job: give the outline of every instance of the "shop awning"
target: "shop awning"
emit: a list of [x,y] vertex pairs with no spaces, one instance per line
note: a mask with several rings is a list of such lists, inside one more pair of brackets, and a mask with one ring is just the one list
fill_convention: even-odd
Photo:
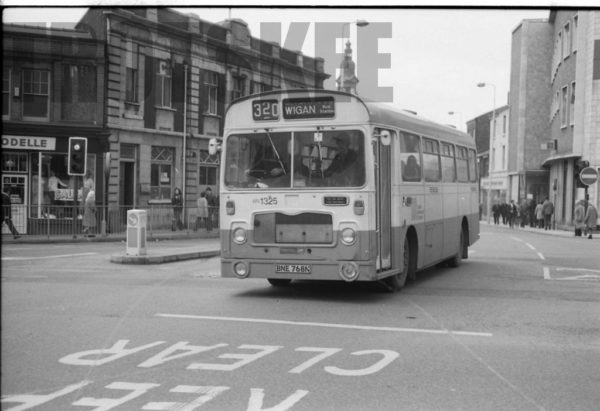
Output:
[[550,166],[550,163],[563,160],[574,158],[580,158],[582,154],[568,153],[566,154],[562,154],[549,157],[543,161],[542,166],[542,167],[546,167]]

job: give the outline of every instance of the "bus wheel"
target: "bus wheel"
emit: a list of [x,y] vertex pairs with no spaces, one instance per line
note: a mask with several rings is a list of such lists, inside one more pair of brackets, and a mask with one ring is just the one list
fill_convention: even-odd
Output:
[[[411,274],[411,270],[413,266],[413,262],[414,258],[410,241],[407,237],[404,242],[403,255],[403,270],[399,274],[388,277],[384,280],[387,286],[393,291],[399,290],[404,287],[407,279]],[[412,273],[413,278],[415,273]]]
[[293,280],[289,279],[279,279],[269,278],[268,281],[272,286],[277,287],[281,287],[288,286],[291,282]]
[[461,230],[459,241],[459,247],[456,255],[448,260],[448,266],[455,268],[460,266],[463,259],[465,255],[468,255],[468,247],[466,239],[467,237],[465,228],[463,227]]

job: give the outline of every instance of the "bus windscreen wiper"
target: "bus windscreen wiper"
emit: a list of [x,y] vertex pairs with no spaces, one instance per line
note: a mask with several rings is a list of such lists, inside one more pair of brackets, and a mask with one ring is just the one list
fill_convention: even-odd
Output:
[[279,164],[280,165],[284,175],[287,175],[284,164],[283,163],[281,159],[277,149],[274,143],[268,130],[269,129],[265,129],[265,131],[267,135],[270,142],[272,148],[277,158],[277,160]]

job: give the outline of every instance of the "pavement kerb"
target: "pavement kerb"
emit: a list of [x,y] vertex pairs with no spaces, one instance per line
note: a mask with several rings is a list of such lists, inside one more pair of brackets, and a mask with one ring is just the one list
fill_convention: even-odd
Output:
[[191,251],[182,251],[178,252],[176,251],[169,253],[162,253],[154,255],[150,254],[149,255],[133,256],[120,254],[111,256],[110,260],[112,263],[127,264],[159,264],[182,261],[193,259],[213,258],[220,255],[220,250]]

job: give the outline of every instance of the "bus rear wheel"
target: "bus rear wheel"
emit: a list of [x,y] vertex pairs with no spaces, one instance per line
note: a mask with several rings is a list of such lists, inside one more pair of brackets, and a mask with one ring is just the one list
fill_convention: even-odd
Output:
[[292,280],[290,279],[279,279],[269,278],[267,279],[270,284],[275,287],[284,287],[289,285],[290,284]]
[[462,226],[459,239],[459,247],[457,251],[457,254],[448,260],[448,266],[455,268],[460,266],[462,262],[463,258],[465,258],[468,254],[467,234],[466,229]]

